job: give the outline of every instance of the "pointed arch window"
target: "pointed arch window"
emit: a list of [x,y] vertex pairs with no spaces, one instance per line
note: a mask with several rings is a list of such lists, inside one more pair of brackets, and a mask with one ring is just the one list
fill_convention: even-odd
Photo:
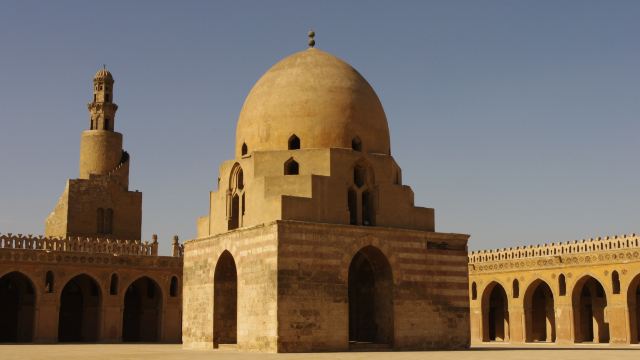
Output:
[[518,298],[519,296],[519,283],[517,279],[514,279],[513,282],[513,296],[514,298]]
[[176,297],[178,292],[178,280],[176,276],[172,276],[170,283],[170,288],[169,293],[170,297]]
[[48,271],[46,272],[45,281],[45,292],[49,293],[53,293],[54,291],[54,275],[52,271]]
[[559,291],[559,295],[561,296],[565,296],[566,294],[566,281],[565,276],[564,274],[560,274],[558,279]]
[[472,295],[472,300],[476,300],[477,298],[477,286],[475,282],[473,282],[472,285],[471,293]]
[[370,165],[362,159],[353,166],[353,183],[349,188],[347,194],[347,199],[349,210],[349,218],[350,224],[354,225],[375,226],[376,220],[376,213],[375,209],[376,203],[376,194],[374,186],[374,180],[373,171]]
[[110,295],[117,295],[118,293],[118,288],[119,282],[118,275],[116,274],[112,274],[110,282],[110,292],[109,290]]
[[246,144],[247,143],[243,143],[241,149],[241,154],[242,156],[247,155],[248,151],[248,148]]
[[613,294],[620,294],[620,281],[619,274],[617,271],[613,271],[612,274],[612,286]]
[[352,149],[355,151],[362,151],[362,143],[361,139],[357,136],[356,137],[352,139]]
[[227,214],[228,230],[236,229],[242,226],[245,213],[245,187],[243,171],[239,164],[236,164],[232,169],[229,183],[229,187],[227,191]]
[[292,158],[291,158],[285,162],[284,167],[284,175],[298,175],[299,173],[299,164]]
[[300,144],[300,139],[294,134],[289,138],[288,143],[288,149],[291,150],[295,150],[300,149],[301,145]]

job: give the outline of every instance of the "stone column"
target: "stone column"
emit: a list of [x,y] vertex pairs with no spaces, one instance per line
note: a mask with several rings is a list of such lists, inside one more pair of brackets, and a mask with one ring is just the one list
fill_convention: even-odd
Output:
[[123,310],[119,301],[121,296],[108,294],[104,296],[102,310],[102,330],[99,335],[99,342],[108,343],[122,342],[122,328]]
[[[478,344],[482,343],[483,339],[482,328],[482,320],[483,322],[482,316],[481,307],[477,305],[472,305],[470,309],[470,338],[472,344]],[[479,303],[479,300],[471,300],[472,304],[474,302]]]
[[556,336],[556,344],[570,344],[574,342],[573,319],[573,311],[570,297],[566,296],[562,296],[555,300],[555,314]]
[[510,343],[515,344],[524,343],[524,312],[521,301],[517,303],[513,302],[510,304],[509,315],[509,339]]
[[615,295],[609,295],[608,303],[605,309],[604,319],[609,325],[610,343],[615,344],[630,344],[629,319],[629,315],[627,305],[627,303],[621,294],[617,294]]
[[57,291],[52,293],[43,293],[38,299],[35,311],[35,324],[33,341],[37,343],[54,343],[58,341],[59,300]]

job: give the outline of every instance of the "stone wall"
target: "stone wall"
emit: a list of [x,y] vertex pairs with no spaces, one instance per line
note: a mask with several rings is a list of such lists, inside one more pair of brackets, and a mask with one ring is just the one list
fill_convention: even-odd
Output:
[[[349,319],[349,269],[355,255],[365,250],[378,257],[380,266],[387,264],[390,271],[390,290],[382,293],[379,305],[388,311],[377,311],[382,322],[389,318],[390,325],[379,331],[389,337],[383,345],[400,350],[423,349],[460,349],[469,345],[468,286],[466,235],[383,228],[311,223],[292,221],[277,221],[265,225],[235,230],[224,234],[192,240],[185,243],[183,341],[185,348],[210,348],[225,344],[216,339],[216,327],[231,328],[227,322],[233,315],[215,314],[215,305],[229,310],[228,302],[216,300],[214,281],[220,259],[233,257],[237,270],[237,347],[241,350],[276,352],[340,351],[350,350]],[[220,287],[230,288],[226,280]]]
[[398,350],[427,349],[455,349],[467,347],[469,343],[467,281],[466,263],[467,253],[466,247],[467,235],[437,233],[376,227],[363,227],[283,221],[279,221],[278,296],[279,352],[349,351],[349,267],[356,253],[367,247],[378,248],[387,260],[391,268],[393,284],[389,300],[392,304],[393,328],[388,330],[392,335],[391,348]]
[[[572,343],[577,342],[594,342],[622,344],[637,343],[640,322],[638,317],[640,270],[640,237],[635,234],[505,249],[476,251],[469,255],[471,319],[471,337],[473,343],[498,342],[512,343],[541,342]],[[504,308],[499,311],[505,312],[504,321],[493,318],[497,304]],[[504,331],[504,336],[494,336],[496,323],[500,324],[498,332]],[[546,304],[547,310],[543,312],[541,304]],[[496,290],[504,295],[495,295]]]
[[[0,282],[9,281],[30,288],[27,292],[35,298],[33,306],[28,305],[33,314],[33,320],[19,322],[19,326],[29,328],[18,340],[45,343],[57,342],[63,293],[73,279],[83,278],[95,285],[95,307],[90,324],[93,329],[84,341],[99,342],[122,342],[123,318],[125,310],[125,297],[131,284],[140,279],[149,279],[160,291],[158,313],[157,342],[180,342],[182,305],[180,288],[182,283],[182,258],[178,256],[157,256],[157,237],[153,241],[74,238],[61,239],[7,234],[0,236]],[[152,309],[143,308],[136,310],[147,311]]]
[[183,341],[185,348],[214,348],[214,318],[213,314],[214,304],[214,278],[218,260],[225,250],[233,257],[237,271],[237,338],[238,348],[242,350],[275,352],[277,348],[277,316],[276,312],[277,260],[277,230],[275,223],[246,229],[240,229],[223,234],[189,241],[185,243],[183,300],[184,305],[183,322]]

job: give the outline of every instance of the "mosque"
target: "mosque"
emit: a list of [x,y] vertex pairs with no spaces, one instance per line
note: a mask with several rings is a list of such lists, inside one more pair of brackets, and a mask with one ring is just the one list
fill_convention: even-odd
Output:
[[246,98],[237,122],[234,158],[220,164],[216,189],[208,194],[209,212],[197,220],[197,237],[180,244],[175,236],[171,256],[158,256],[158,238],[141,241],[142,193],[129,190],[130,154],[123,150],[123,135],[115,131],[114,78],[108,70],[101,69],[94,76],[89,128],[81,133],[80,178],[68,180],[60,198],[45,223],[45,236],[0,234],[0,342],[182,342],[185,349],[237,349],[243,351],[275,352],[464,349],[471,345],[543,343],[559,344],[590,343],[634,344],[640,342],[640,237],[634,234],[561,243],[472,252],[467,251],[469,235],[436,232],[434,209],[415,206],[413,190],[402,182],[402,171],[391,154],[389,127],[382,104],[367,80],[346,62],[315,47],[314,32],[310,32],[309,48],[279,60],[258,80]]

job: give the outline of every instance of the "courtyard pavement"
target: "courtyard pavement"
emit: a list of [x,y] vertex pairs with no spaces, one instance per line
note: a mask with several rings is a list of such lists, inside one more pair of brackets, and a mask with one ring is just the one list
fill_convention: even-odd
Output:
[[178,360],[232,360],[249,359],[262,360],[281,359],[286,360],[303,359],[320,360],[339,359],[354,360],[358,359],[375,360],[379,359],[406,360],[464,360],[468,359],[485,360],[544,360],[548,359],[559,360],[571,360],[610,359],[614,360],[637,359],[640,355],[640,347],[621,349],[612,349],[605,346],[574,346],[564,349],[549,349],[549,346],[534,346],[525,349],[512,347],[490,348],[476,348],[465,351],[394,352],[326,353],[300,354],[276,354],[242,353],[231,350],[211,350],[207,351],[183,350],[180,345],[134,344],[106,344],[68,345],[0,345],[0,360],[56,359],[63,360],[106,360],[129,359]]

